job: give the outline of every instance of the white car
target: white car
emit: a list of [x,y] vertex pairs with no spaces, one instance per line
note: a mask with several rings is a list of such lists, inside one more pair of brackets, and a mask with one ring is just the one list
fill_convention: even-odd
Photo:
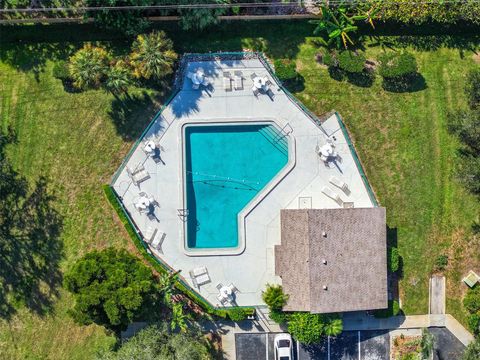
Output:
[[290,334],[286,333],[282,333],[276,335],[274,339],[275,360],[293,360],[293,344],[292,339]]

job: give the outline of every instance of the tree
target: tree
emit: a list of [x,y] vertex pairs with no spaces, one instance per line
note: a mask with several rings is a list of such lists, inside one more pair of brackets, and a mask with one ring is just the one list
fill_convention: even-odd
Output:
[[[214,25],[218,23],[218,16],[225,14],[225,9],[218,8],[214,9],[203,7],[199,8],[191,9],[181,9],[179,10],[181,17],[180,23],[182,28],[185,30],[203,30],[208,27]],[[179,0],[179,5],[190,5],[211,3],[214,4],[228,4],[230,0]]]
[[475,340],[468,345],[463,355],[462,360],[476,360],[480,359],[480,339],[476,338]]
[[64,287],[75,296],[75,306],[70,312],[75,321],[85,325],[95,323],[116,330],[123,330],[135,319],[159,302],[157,297],[158,291],[153,275],[150,269],[125,250],[117,250],[113,248],[109,248],[99,251],[95,250],[85,255],[74,264],[64,276]]
[[[92,11],[86,13],[86,17],[93,17],[95,23],[104,28],[117,31],[129,36],[134,36],[146,30],[150,24],[149,22],[141,11],[129,9],[130,10],[118,10],[114,11],[110,10]],[[90,6],[132,6],[147,6],[152,4],[152,0],[87,0],[87,5]]]
[[337,336],[341,334],[343,330],[343,322],[341,318],[337,316],[333,316],[331,315],[325,318],[324,330],[324,334],[328,336]]
[[113,94],[117,98],[121,93],[128,94],[128,87],[133,85],[133,79],[130,70],[125,62],[119,59],[113,66],[108,69],[106,73],[106,77],[105,81],[103,85],[105,89]]
[[136,78],[153,79],[160,79],[173,72],[173,66],[178,56],[174,51],[172,41],[166,37],[166,34],[162,31],[155,31],[147,35],[139,35],[133,44],[130,56],[130,62],[134,70],[134,75]]
[[288,331],[292,336],[295,339],[301,343],[307,345],[316,343],[320,341],[323,334],[324,328],[324,320],[321,314],[313,314],[306,312],[296,312],[291,315],[289,319],[288,326]]
[[99,87],[106,73],[108,66],[109,56],[106,50],[100,47],[95,47],[90,44],[86,44],[83,48],[77,51],[69,60],[69,68],[70,76],[72,77],[74,86],[80,89],[86,89]]
[[283,289],[281,285],[275,285],[267,284],[266,290],[262,292],[262,299],[267,305],[271,311],[277,311],[282,310],[283,306],[287,303],[288,296],[283,293]]
[[480,108],[480,69],[474,69],[469,72],[467,76],[467,80],[466,84],[465,91],[467,95],[470,108],[473,109]]
[[152,325],[142,330],[126,342],[116,351],[109,351],[102,354],[98,355],[97,360],[125,360],[129,359],[156,360],[172,359],[179,360],[202,360],[213,359],[209,352],[207,342],[195,331],[191,331],[187,333],[172,333],[165,325]]

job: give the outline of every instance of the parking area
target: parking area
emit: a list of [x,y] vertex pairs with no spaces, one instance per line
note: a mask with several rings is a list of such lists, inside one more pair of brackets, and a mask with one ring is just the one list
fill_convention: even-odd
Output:
[[[340,336],[333,338],[325,338],[321,343],[309,346],[305,346],[297,343],[294,344],[294,359],[299,360],[389,360],[390,343],[388,331],[345,331]],[[236,349],[236,360],[274,360],[274,351],[273,340],[276,334],[272,333],[239,333],[235,335]]]

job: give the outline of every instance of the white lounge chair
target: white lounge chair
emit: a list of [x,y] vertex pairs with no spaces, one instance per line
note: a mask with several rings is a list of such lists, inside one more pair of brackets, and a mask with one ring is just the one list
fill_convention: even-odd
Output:
[[192,270],[192,274],[196,277],[202,275],[206,273],[208,273],[207,268],[204,266],[200,267],[198,267]]
[[243,75],[241,71],[235,71],[234,74],[235,75],[234,80],[234,84],[235,90],[243,90]]
[[223,79],[223,83],[224,89],[227,93],[228,92],[232,91],[231,77],[225,77],[224,75]]
[[142,165],[138,165],[136,169],[134,170],[133,170],[128,167],[127,168],[127,173],[131,179],[133,183],[137,186],[142,182],[150,178],[149,174]]
[[347,184],[343,181],[334,176],[332,176],[329,178],[329,182],[342,190],[342,191],[347,192],[349,191],[349,188]]
[[144,234],[143,235],[144,241],[149,244],[150,244],[155,237],[156,234],[158,229],[150,226],[148,226]]
[[203,285],[210,282],[211,280],[208,273],[206,273],[199,276],[195,277],[195,281],[197,285],[198,286]]
[[166,236],[166,234],[165,233],[161,233],[160,235],[155,237],[152,241],[151,243],[151,247],[157,250],[161,253],[162,253],[161,247]]
[[328,187],[326,186],[324,186],[321,191],[327,196],[329,197],[339,204],[339,205],[343,205],[344,202],[343,201],[338,194]]

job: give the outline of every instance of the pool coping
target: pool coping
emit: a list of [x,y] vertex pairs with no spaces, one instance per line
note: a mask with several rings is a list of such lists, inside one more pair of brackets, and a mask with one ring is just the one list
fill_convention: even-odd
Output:
[[[286,164],[247,204],[237,215],[238,237],[238,245],[235,247],[213,248],[200,248],[196,249],[188,247],[187,230],[187,221],[183,221],[183,225],[181,228],[181,236],[183,240],[183,251],[188,256],[233,256],[242,254],[246,248],[246,219],[252,212],[294,168],[296,163],[295,137],[290,133],[285,135],[288,143],[288,160]],[[247,124],[256,125],[270,125],[274,126],[281,132],[282,126],[278,123],[278,119],[265,117],[260,118],[247,118],[239,119],[219,119],[199,120],[195,121],[189,120],[182,120],[180,124],[179,138],[178,142],[182,159],[180,169],[180,190],[181,197],[180,202],[186,210],[187,209],[186,182],[186,144],[184,141],[186,128],[190,126],[215,126],[228,124],[229,125],[243,125]]]

